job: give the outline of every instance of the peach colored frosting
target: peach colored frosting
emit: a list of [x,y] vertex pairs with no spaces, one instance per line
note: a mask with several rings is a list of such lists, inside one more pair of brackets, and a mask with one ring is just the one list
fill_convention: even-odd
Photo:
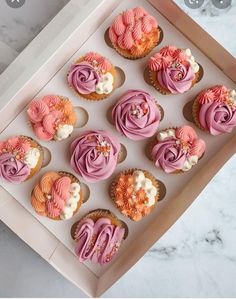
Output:
[[61,140],[67,138],[72,132],[74,126],[76,122],[76,115],[74,110],[72,104],[69,99],[68,99],[53,95],[49,95],[39,99],[34,99],[29,105],[27,112],[29,118],[33,128],[35,134],[40,140],[48,141],[53,139],[57,140]]
[[200,123],[202,127],[208,131],[212,135],[218,135],[224,133],[230,133],[236,125],[236,92],[233,90],[228,90],[225,86],[221,85],[217,85],[203,91],[198,95],[197,100],[200,106],[199,111],[198,118]]
[[112,174],[117,164],[118,157],[121,147],[119,141],[108,131],[97,130],[95,131],[86,131],[73,141],[70,148],[71,156],[70,164],[74,171],[84,178],[87,181],[91,182],[95,182],[106,179]]
[[181,170],[182,171],[187,171],[191,169],[193,165],[197,164],[198,160],[202,156],[205,151],[205,142],[198,137],[194,129],[189,126],[185,126],[174,129],[167,129],[158,133],[157,137],[157,141],[156,145],[152,148],[152,157],[154,162],[156,166],[162,168],[165,172],[170,173]]
[[139,170],[132,173],[124,173],[120,174],[115,184],[114,191],[114,200],[116,204],[122,213],[123,214],[128,217],[135,221],[139,221],[143,217],[149,214],[151,211],[152,206],[156,203],[157,199],[158,191],[156,187],[150,179],[145,177],[145,173]]
[[154,17],[147,13],[147,11],[141,7],[135,7],[137,8],[127,10],[123,13],[116,17],[116,18],[112,24],[109,29],[109,36],[112,43],[118,46],[122,49],[129,50],[135,49],[136,44],[142,39],[143,35],[150,33],[154,29],[158,26],[156,19]]
[[[31,203],[37,213],[41,215],[46,216],[50,218],[55,219],[59,218],[64,219],[64,213],[65,209],[71,202],[72,195],[75,195],[72,190],[71,186],[73,184],[70,177],[65,175],[62,175],[56,172],[48,172],[43,176],[38,184],[34,188],[31,197]],[[71,216],[74,214],[72,212]]]
[[32,148],[30,143],[25,137],[21,136],[17,136],[9,138],[5,141],[0,142],[0,177],[6,181],[11,183],[18,184],[26,180],[30,174],[32,168],[27,163],[25,158],[26,156]]
[[192,55],[190,49],[183,50],[177,48],[173,46],[166,46],[160,50],[160,52],[151,57],[149,61],[149,70],[156,72],[157,79],[160,85],[171,92],[173,94],[179,93],[183,93],[190,89],[195,78],[195,73],[199,72],[199,65],[195,61],[195,59]]
[[113,88],[113,76],[110,72],[113,67],[110,61],[106,58],[99,54],[95,52],[90,52],[85,55],[81,61],[76,63],[72,65],[69,71],[67,79],[70,86],[77,92],[84,95],[93,93],[94,92],[100,94],[104,93],[107,94],[111,92]]
[[113,258],[117,252],[120,246],[125,234],[125,229],[111,224],[111,220],[107,218],[100,218],[95,223],[92,219],[86,218],[88,219],[83,219],[79,222],[74,236],[76,241],[75,253],[79,258],[80,262],[83,262],[89,260],[94,263],[99,263],[100,265],[104,265],[110,262]]
[[159,108],[158,108],[154,98],[148,93],[144,91],[140,90],[128,90],[119,100],[113,109],[112,114],[117,130],[123,134],[127,137],[133,140],[139,140],[153,136],[157,130],[161,118],[161,114]]

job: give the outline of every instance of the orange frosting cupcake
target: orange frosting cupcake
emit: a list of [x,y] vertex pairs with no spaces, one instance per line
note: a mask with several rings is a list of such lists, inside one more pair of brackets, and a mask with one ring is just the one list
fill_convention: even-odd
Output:
[[111,189],[111,196],[121,213],[130,218],[131,220],[138,221],[151,212],[159,198],[159,189],[157,180],[149,173],[147,171],[139,170],[129,170],[120,174],[117,178],[112,184]]
[[69,219],[77,212],[81,205],[83,200],[82,195],[80,183],[77,178],[72,175],[68,173],[60,172],[48,172],[43,176],[38,184],[34,188],[31,195],[31,203],[36,212],[40,215],[56,220],[64,220]]

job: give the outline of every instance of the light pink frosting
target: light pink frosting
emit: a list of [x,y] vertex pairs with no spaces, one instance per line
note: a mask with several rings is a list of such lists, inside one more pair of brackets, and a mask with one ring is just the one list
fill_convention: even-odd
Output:
[[91,219],[85,219],[80,221],[76,229],[75,236],[76,243],[75,252],[81,262],[88,260],[92,261],[94,263],[98,263],[102,265],[109,263],[111,261],[118,250],[123,239],[125,231],[124,228],[118,227],[111,224],[111,220],[107,218],[100,218],[95,222]]
[[150,94],[144,91],[140,90],[128,90],[120,99],[114,107],[112,112],[112,116],[116,126],[117,130],[123,134],[127,137],[133,140],[139,140],[153,136],[157,130],[161,118],[161,114],[159,108],[158,108],[154,98],[152,98]]
[[166,173],[170,173],[174,172],[178,170],[182,170],[187,159],[191,156],[196,156],[199,158],[202,156],[205,150],[205,142],[201,139],[198,138],[196,133],[191,127],[187,126],[183,126],[175,129],[175,136],[167,138],[162,141],[157,141],[156,145],[152,148],[152,157],[154,162],[156,166],[162,168]]
[[153,29],[158,27],[157,22],[155,18],[147,13],[142,7],[135,7],[137,8],[127,10],[123,13],[116,17],[109,30],[109,36],[112,43],[117,45],[123,49],[130,50],[134,45],[135,47],[136,42],[141,40],[143,35],[150,33]]
[[118,157],[121,147],[119,142],[110,132],[106,131],[97,130],[95,131],[87,131],[82,134],[72,142],[70,149],[71,157],[70,163],[73,170],[81,176],[87,181],[91,182],[95,182],[106,179],[112,174],[117,164]]
[[230,133],[236,125],[236,105],[230,102],[229,93],[226,87],[221,85],[218,85],[207,89],[200,93],[197,99],[200,105],[199,114],[198,116],[201,126],[208,131],[212,135],[218,135],[224,133]]

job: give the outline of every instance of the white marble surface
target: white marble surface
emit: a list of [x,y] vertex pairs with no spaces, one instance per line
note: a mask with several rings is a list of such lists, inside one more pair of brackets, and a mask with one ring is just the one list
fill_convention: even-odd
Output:
[[[236,156],[234,156],[217,175],[188,210],[139,262],[106,293],[104,297],[232,297],[236,297],[236,287],[235,283],[236,273],[236,189],[235,181],[236,175]],[[84,297],[83,293],[60,275],[4,225],[0,221],[0,297]],[[0,73],[65,4],[68,0],[28,0],[22,8],[14,10],[7,7],[4,0],[0,4]],[[178,0],[177,2],[200,24],[236,57],[236,1],[232,0],[232,8],[220,12],[212,7],[209,0],[205,0],[205,4],[202,8],[195,11],[186,8],[182,1]]]

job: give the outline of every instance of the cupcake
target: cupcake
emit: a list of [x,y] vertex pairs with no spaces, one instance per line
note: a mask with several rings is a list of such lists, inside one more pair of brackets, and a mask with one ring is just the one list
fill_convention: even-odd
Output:
[[179,173],[189,171],[192,167],[192,166],[197,164],[199,159],[202,157],[205,151],[205,143],[202,139],[198,138],[197,134],[193,128],[189,126],[182,126],[184,127],[172,128],[161,131],[157,134],[157,138],[152,144],[150,149],[151,151],[151,157],[156,167],[160,168],[167,173]]
[[75,223],[72,227],[71,232],[72,238],[76,241],[75,249],[75,253],[78,257],[80,262],[90,261],[93,263],[99,264],[102,266],[107,264],[112,261],[119,249],[124,239],[126,238],[127,228],[117,217],[108,210],[99,209],[89,213],[79,221]]
[[155,100],[150,94],[144,91],[140,90],[129,90],[124,93],[115,105],[112,111],[112,117],[115,124],[117,130],[124,135],[130,139],[135,140],[141,140],[153,136],[157,130],[161,119],[161,113],[160,109]]
[[74,63],[70,68],[69,72],[67,76],[67,80],[69,85],[76,93],[79,96],[89,100],[101,100],[107,98],[111,94],[115,87],[115,80],[116,72],[115,68],[109,60],[101,55],[97,53],[93,52],[89,52]]
[[114,181],[111,186],[110,191],[111,197],[114,202],[123,215],[128,217],[134,221],[138,221],[151,212],[159,199],[159,189],[158,182],[149,172],[142,170],[132,169],[121,173]]
[[74,110],[73,106],[69,99],[61,96],[52,95],[48,95],[39,99],[35,99],[31,101],[27,110],[27,113],[35,135],[39,139],[44,141],[48,141],[52,140],[59,141],[63,140],[69,137],[73,130],[77,120],[76,114]]
[[5,141],[0,141],[0,178],[7,182],[15,184],[19,184],[29,179],[41,169],[43,161],[43,150],[41,146],[35,141],[29,137],[25,136],[15,136],[10,138]]
[[110,132],[106,131],[99,130],[93,131],[87,131],[83,133],[73,141],[70,147],[70,153],[71,157],[70,162],[72,169],[86,181],[89,182],[96,182],[107,179],[113,172],[118,162],[120,151],[121,153],[121,146],[119,142]]
[[47,217],[54,220],[64,220],[69,219],[78,211],[82,204],[83,200],[83,196],[79,180],[71,174],[64,172],[47,172],[40,180],[38,184],[34,188],[31,195],[31,204],[34,209],[39,215]]
[[109,38],[111,42],[114,49],[122,56],[129,59],[136,59],[141,58],[145,56],[155,47],[156,47],[161,37],[161,32],[158,26],[156,19],[147,12],[144,8],[140,7],[135,7],[137,8],[130,9],[117,16],[112,24],[109,29]]
[[200,67],[192,54],[190,49],[180,49],[173,46],[166,46],[160,50],[160,51],[150,58],[148,63],[149,73],[151,83],[157,90],[163,94],[181,94],[187,91],[195,85],[198,81],[200,77]]
[[229,89],[222,85],[217,85],[210,88],[203,90],[196,98],[193,105],[193,115],[195,122],[202,130],[206,131],[212,135],[219,135],[225,133],[230,133],[236,125],[236,91]]

